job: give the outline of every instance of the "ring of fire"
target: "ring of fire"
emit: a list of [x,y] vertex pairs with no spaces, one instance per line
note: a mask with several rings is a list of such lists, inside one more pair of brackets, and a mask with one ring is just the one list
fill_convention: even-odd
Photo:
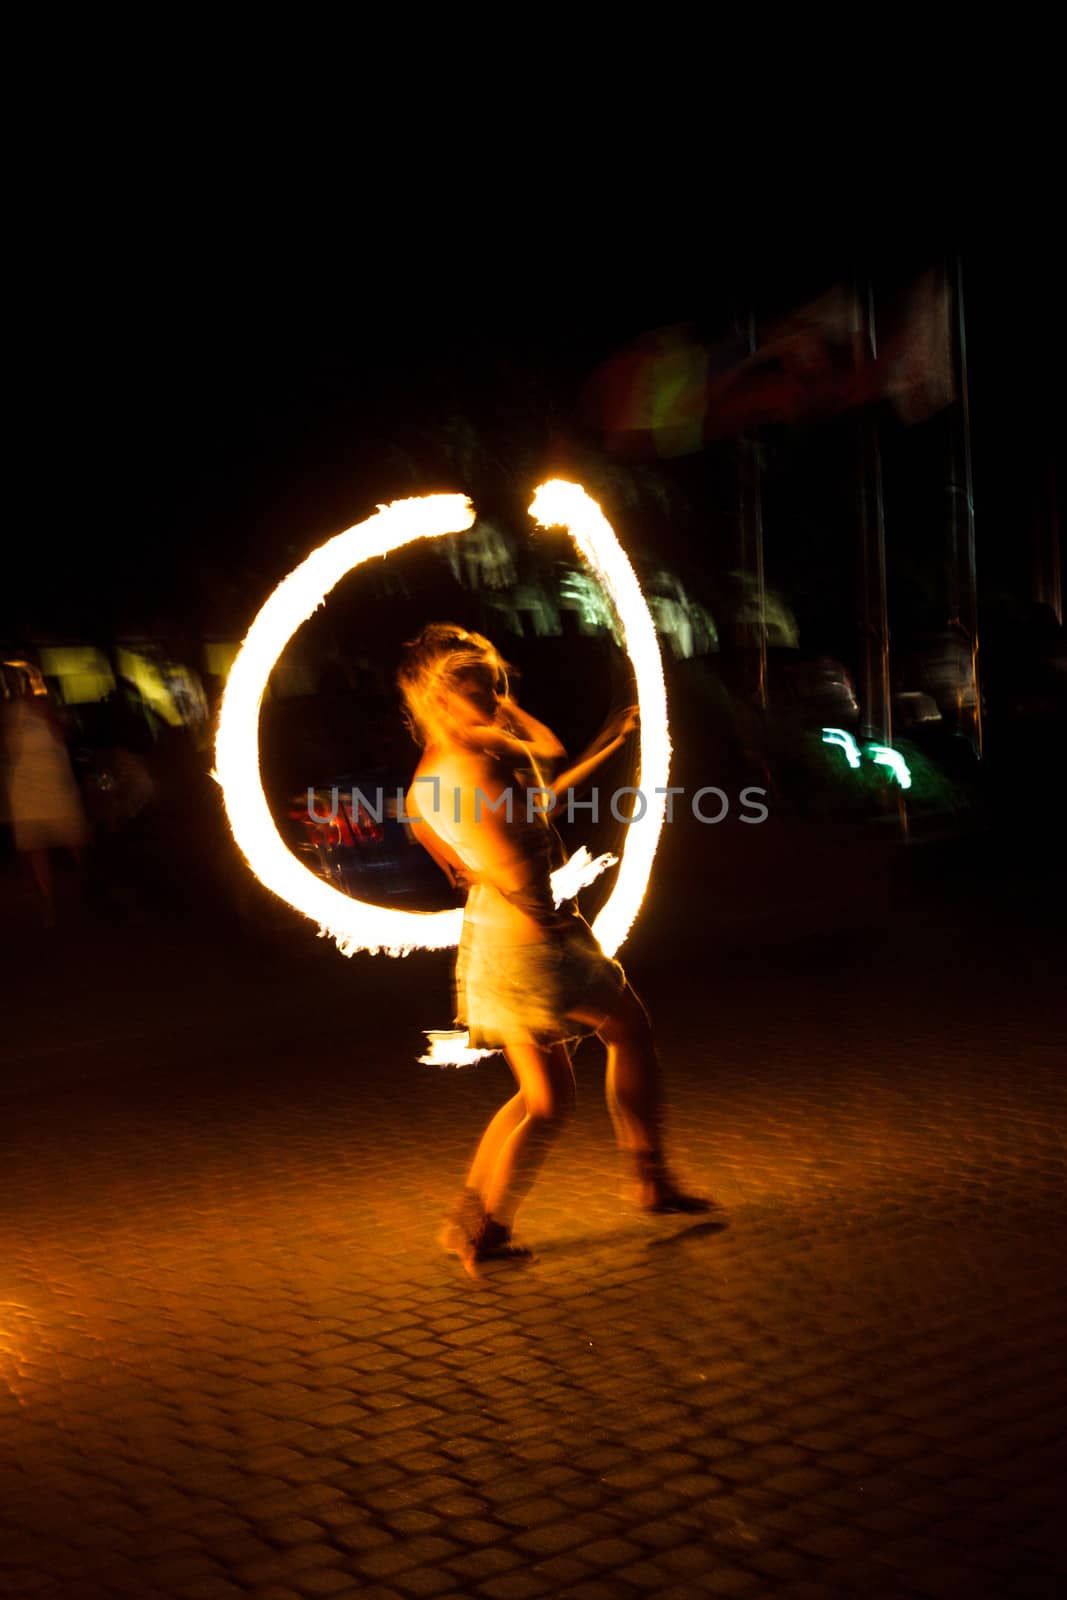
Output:
[[[360,950],[401,955],[415,949],[444,949],[459,943],[463,910],[429,913],[405,912],[370,904],[339,892],[300,863],[279,835],[262,788],[259,758],[259,713],[270,674],[292,636],[342,578],[356,566],[420,539],[460,533],[474,524],[475,510],[463,495],[434,495],[395,502],[317,548],[279,584],[258,613],[232,666],[221,705],[215,747],[215,771],[232,835],[254,874],[269,889],[313,922],[348,956]],[[627,828],[615,885],[593,927],[604,952],[613,956],[629,932],[644,896],[665,813],[670,747],[662,666],[655,628],[633,568],[598,505],[579,486],[555,480],[538,487],[529,511],[539,526],[563,526],[605,590],[616,611],[636,680],[640,718],[639,783],[648,801],[643,817]],[[577,866],[579,851],[553,880],[567,898],[590,877],[567,870]]]

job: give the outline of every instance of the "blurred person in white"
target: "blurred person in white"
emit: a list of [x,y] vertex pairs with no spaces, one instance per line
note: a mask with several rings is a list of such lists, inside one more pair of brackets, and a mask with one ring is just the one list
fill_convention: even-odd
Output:
[[53,850],[69,850],[80,869],[83,852],[88,840],[88,823],[68,752],[62,719],[51,702],[46,685],[39,672],[28,663],[21,663],[6,679],[16,692],[4,704],[3,748],[7,810],[12,826],[15,849],[26,858],[40,903],[44,927],[52,928],[57,918]]

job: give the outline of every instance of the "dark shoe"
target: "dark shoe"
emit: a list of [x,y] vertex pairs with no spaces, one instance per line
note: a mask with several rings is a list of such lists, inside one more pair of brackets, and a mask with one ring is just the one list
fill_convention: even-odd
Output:
[[668,1214],[706,1214],[713,1208],[714,1202],[708,1198],[687,1194],[671,1187],[660,1196],[655,1202],[645,1205],[643,1209],[649,1214],[659,1215]]
[[530,1249],[513,1243],[510,1229],[487,1215],[483,1226],[474,1242],[474,1256],[478,1260],[531,1258],[532,1254]]
[[672,1179],[663,1157],[659,1152],[634,1152],[642,1208],[646,1213],[656,1215],[678,1214],[689,1215],[705,1214],[712,1209],[714,1202],[706,1198],[685,1193]]
[[447,1252],[464,1258],[473,1252],[474,1243],[484,1224],[486,1216],[481,1198],[476,1190],[466,1187],[439,1236],[440,1246]]

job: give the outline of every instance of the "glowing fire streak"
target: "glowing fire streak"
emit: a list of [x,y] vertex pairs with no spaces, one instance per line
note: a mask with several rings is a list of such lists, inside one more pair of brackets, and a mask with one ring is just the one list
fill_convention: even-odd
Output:
[[666,810],[666,795],[655,791],[667,787],[671,753],[662,662],[654,624],[635,573],[599,506],[581,487],[554,479],[537,490],[529,512],[541,526],[564,526],[603,587],[616,610],[636,678],[640,716],[639,772],[634,784],[644,791],[648,806],[641,820],[627,827],[616,885],[592,928],[605,953],[613,956],[628,934],[644,897]]
[[551,874],[551,884],[554,902],[557,908],[566,901],[574,899],[582,888],[594,881],[603,871],[617,864],[618,857],[611,854],[603,854],[594,859],[590,856],[587,846],[581,845],[566,863]]
[[352,568],[417,540],[460,532],[472,526],[476,512],[463,495],[437,495],[410,499],[378,508],[377,514],[335,536],[310,554],[274,591],[259,612],[231,668],[221,708],[216,741],[216,777],[221,786],[227,817],[237,845],[260,881],[292,907],[319,924],[322,935],[333,937],[344,955],[363,950],[405,954],[413,948],[441,949],[457,945],[462,925],[462,910],[417,914],[371,905],[336,891],[296,859],[278,833],[262,789],[259,761],[258,730],[260,707],[270,674],[292,635]]
[[470,1047],[467,1029],[448,1031],[426,1031],[429,1042],[427,1053],[418,1058],[420,1064],[440,1066],[466,1066],[499,1052],[495,1050]]
[[[473,524],[476,514],[466,496],[437,494],[393,503],[319,547],[279,585],[260,610],[231,668],[221,708],[216,743],[216,776],[234,839],[255,874],[267,888],[319,925],[321,935],[333,938],[344,956],[360,950],[402,955],[413,949],[444,949],[459,943],[463,911],[431,913],[401,912],[363,902],[340,893],[305,867],[290,851],[278,833],[261,786],[258,740],[259,709],[271,672],[291,637],[346,573],[362,563],[420,539],[462,532]],[[643,818],[627,830],[617,883],[593,928],[606,954],[613,955],[629,932],[644,894],[665,811],[666,797],[653,791],[667,784],[670,753],[662,665],[653,622],[632,567],[597,504],[578,486],[555,481],[538,488],[530,512],[542,526],[564,525],[616,608],[636,677],[641,718],[640,765],[648,806]],[[594,861],[584,846],[551,877],[556,904],[570,899],[617,859],[603,854]],[[453,1033],[438,1036],[445,1055],[433,1055],[439,1039],[431,1038],[430,1060],[454,1062],[456,1050],[468,1061],[481,1058]]]

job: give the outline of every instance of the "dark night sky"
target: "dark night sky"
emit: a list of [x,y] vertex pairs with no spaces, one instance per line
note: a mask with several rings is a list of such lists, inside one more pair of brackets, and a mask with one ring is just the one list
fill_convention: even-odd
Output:
[[[385,461],[391,444],[453,409],[494,420],[535,387],[566,414],[583,377],[599,361],[648,328],[674,321],[694,322],[711,336],[727,331],[733,310],[751,301],[764,316],[801,304],[852,271],[856,251],[801,240],[725,253],[695,224],[685,233],[646,234],[638,257],[611,232],[570,251],[511,246],[491,233],[443,257],[383,238],[360,237],[346,256],[283,258],[218,247],[209,235],[146,236],[138,248],[101,254],[72,277],[58,274],[38,298],[30,414],[31,525],[19,541],[0,632],[15,633],[28,621],[48,630],[162,615],[181,617],[200,603],[207,573],[241,574],[263,543],[300,553],[393,493]],[[1058,262],[1038,239],[1006,248],[990,234],[965,242],[979,538],[985,567],[1003,584],[1026,568],[1013,552],[1029,534],[1033,503],[1054,442]],[[903,241],[873,240],[865,249],[877,280],[891,289],[938,258],[947,240],[930,230]],[[889,498],[906,506],[912,469],[906,465]]]

